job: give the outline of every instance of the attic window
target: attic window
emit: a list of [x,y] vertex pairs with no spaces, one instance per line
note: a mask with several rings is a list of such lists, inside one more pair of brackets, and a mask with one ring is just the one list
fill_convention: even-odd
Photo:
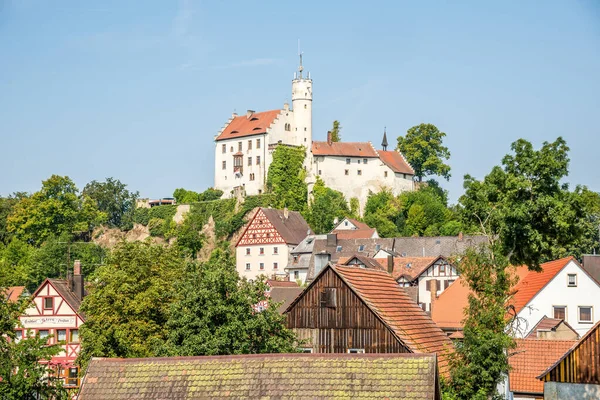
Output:
[[253,117],[249,120],[252,121],[256,121],[259,119],[257,117]]
[[232,133],[230,134],[235,134],[240,132],[236,130],[234,130],[230,132]]
[[262,129],[263,128],[257,127],[252,130],[254,131],[258,131]]
[[336,308],[337,306],[336,288],[325,288],[323,292],[321,292],[320,297],[320,301],[321,307],[332,308]]
[[378,243],[375,247],[375,251],[378,252],[380,249],[381,247]]
[[306,242],[308,243],[306,244],[311,244],[314,240],[314,238],[310,237],[312,238],[308,238]]
[[364,250],[364,245],[360,245],[358,249],[359,252],[363,252]]
[[337,246],[336,248],[336,252],[341,252],[342,250],[342,246]]

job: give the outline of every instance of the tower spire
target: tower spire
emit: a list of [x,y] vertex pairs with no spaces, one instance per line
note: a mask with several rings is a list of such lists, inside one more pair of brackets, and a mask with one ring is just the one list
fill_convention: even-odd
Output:
[[300,50],[300,41],[298,38],[298,47],[299,65],[298,69],[299,73],[299,79],[302,79],[303,66],[302,63],[302,53]]
[[384,131],[382,143],[381,142],[382,148],[385,152],[387,149],[388,144],[386,132],[386,127],[384,127]]

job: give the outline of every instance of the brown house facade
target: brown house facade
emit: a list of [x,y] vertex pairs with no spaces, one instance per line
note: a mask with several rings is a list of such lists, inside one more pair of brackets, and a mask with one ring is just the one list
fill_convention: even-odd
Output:
[[441,373],[447,370],[447,353],[452,351],[452,345],[449,339],[435,324],[431,319],[405,292],[387,272],[378,270],[350,266],[328,265],[290,306],[286,312],[288,327],[294,330],[300,340],[304,341],[305,352],[324,353],[437,353]]

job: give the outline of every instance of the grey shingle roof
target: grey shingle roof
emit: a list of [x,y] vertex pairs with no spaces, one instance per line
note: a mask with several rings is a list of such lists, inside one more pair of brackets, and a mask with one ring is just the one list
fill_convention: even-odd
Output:
[[362,396],[371,398],[426,399],[440,399],[436,356],[429,354],[267,354],[259,355],[125,359],[92,358],[83,381],[78,400],[131,399],[213,399],[220,398],[243,399],[322,398],[352,398]]

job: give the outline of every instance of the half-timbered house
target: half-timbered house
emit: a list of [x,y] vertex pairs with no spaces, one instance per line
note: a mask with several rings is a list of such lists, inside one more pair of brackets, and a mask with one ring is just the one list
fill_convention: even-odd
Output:
[[269,277],[286,274],[285,269],[288,263],[289,252],[304,239],[310,233],[310,228],[300,213],[293,211],[264,208],[259,208],[248,224],[236,245],[236,265],[239,275],[252,280],[261,275]]
[[48,337],[48,344],[62,343],[63,350],[50,360],[50,366],[58,372],[64,379],[65,387],[79,387],[79,372],[75,362],[80,350],[79,330],[84,321],[84,317],[79,309],[84,295],[84,289],[83,278],[79,261],[75,261],[74,272],[67,280],[59,279],[46,279],[33,294],[31,305],[20,318],[21,328],[17,329],[17,340],[21,340],[28,336],[37,334],[41,337]]
[[297,334],[299,339],[304,341],[304,352],[327,353],[437,353],[441,372],[445,373],[448,361],[448,353],[452,351],[450,339],[441,331],[431,319],[405,292],[387,272],[374,269],[330,264],[322,270],[309,286],[295,299],[286,311],[287,326]]

